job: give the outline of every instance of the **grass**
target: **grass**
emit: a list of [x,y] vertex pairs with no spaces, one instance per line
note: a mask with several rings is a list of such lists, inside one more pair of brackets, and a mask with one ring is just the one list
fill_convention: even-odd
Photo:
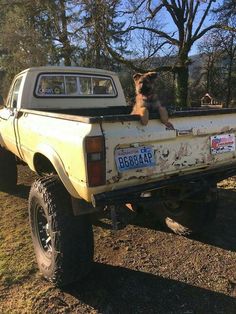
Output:
[[27,278],[36,271],[36,268],[30,232],[28,221],[27,204],[27,200],[12,196],[11,197],[6,193],[0,192],[0,198],[2,201],[0,205],[0,218],[1,216],[0,225],[0,284],[4,287],[8,287],[14,284],[18,283]]

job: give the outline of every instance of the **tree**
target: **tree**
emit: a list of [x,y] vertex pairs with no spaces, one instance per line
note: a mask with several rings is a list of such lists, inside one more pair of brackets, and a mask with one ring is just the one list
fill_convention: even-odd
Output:
[[[225,19],[233,17],[236,15],[236,4],[235,0],[223,0],[223,2],[214,12],[221,15],[221,17],[225,18]],[[227,23],[226,24],[227,26]]]
[[225,79],[224,71],[222,66],[222,62],[223,52],[218,43],[217,31],[214,30],[207,35],[203,37],[202,41],[198,46],[199,53],[200,53],[197,57],[199,65],[195,70],[193,74],[193,82],[194,88],[191,88],[191,95],[195,94],[195,98],[200,99],[204,94],[208,93],[219,100],[224,100],[222,96],[225,85],[224,83]]
[[38,13],[35,19],[35,21],[39,30],[44,37],[49,42],[51,46],[48,52],[49,58],[49,63],[54,64],[60,64],[62,61],[66,66],[70,66],[72,62],[76,62],[77,54],[79,50],[79,41],[81,37],[80,33],[81,29],[80,16],[81,12],[76,0],[46,0],[42,1],[38,0],[34,0],[38,8]]
[[227,108],[229,106],[232,99],[232,90],[233,86],[232,85],[233,73],[236,62],[236,33],[232,32],[230,32],[222,31],[218,33],[219,39],[219,45],[224,53],[224,63],[226,71],[226,104]]
[[224,0],[221,6],[219,6],[217,10],[215,10],[216,15],[218,21],[222,21],[224,25],[228,24],[228,28],[220,30],[216,32],[218,38],[216,44],[222,50],[223,54],[224,62],[224,66],[226,70],[226,104],[227,108],[231,103],[232,99],[233,86],[235,85],[235,81],[233,81],[233,76],[236,75],[235,71],[236,59],[236,2],[231,0]]
[[[172,64],[166,64],[162,66],[150,68],[147,70],[156,71],[172,71],[176,76],[176,105],[181,106],[187,106],[188,93],[189,65],[191,61],[189,57],[189,53],[194,43],[204,36],[210,30],[221,27],[218,22],[204,28],[204,23],[215,0],[202,1],[200,0],[162,0],[158,1],[146,0],[141,0],[137,1],[129,0],[130,5],[128,9],[123,9],[123,16],[129,17],[129,26],[126,22],[126,27],[121,31],[114,34],[129,34],[130,36],[135,32],[144,30],[157,39],[158,44],[153,54],[153,56],[166,54],[171,49],[176,51],[175,58],[172,58]],[[113,57],[131,67],[136,71],[145,72],[147,68],[138,66],[134,60],[129,60],[120,54],[110,45],[109,40],[105,38],[106,47]],[[167,30],[165,26],[158,28],[152,27],[150,23],[163,20],[164,15],[170,18],[175,28],[173,32]],[[143,56],[147,59],[150,56]],[[161,23],[156,24],[160,26]]]
[[80,3],[83,16],[82,21],[83,26],[84,52],[83,56],[81,56],[83,64],[87,66],[92,66],[100,68],[114,69],[114,61],[107,52],[105,48],[104,42],[103,33],[106,32],[106,37],[110,44],[110,45],[114,44],[117,50],[122,54],[126,51],[126,45],[124,36],[119,34],[119,32],[125,24],[121,22],[116,21],[117,11],[121,1],[119,0],[81,0]]
[[8,86],[14,75],[18,72],[28,67],[42,65],[47,62],[47,54],[46,43],[40,32],[35,27],[34,23],[35,9],[33,5],[27,2],[22,5],[22,1],[18,1],[17,3],[9,1],[9,3],[1,6],[1,14],[2,18],[1,22],[0,39],[0,67],[4,70],[6,74],[5,78],[2,82],[2,89],[4,94],[8,87]]

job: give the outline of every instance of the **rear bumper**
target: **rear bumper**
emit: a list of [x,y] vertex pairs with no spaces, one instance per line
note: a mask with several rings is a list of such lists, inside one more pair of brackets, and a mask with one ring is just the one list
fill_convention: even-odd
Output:
[[[203,170],[193,174],[179,175],[158,181],[134,186],[101,193],[92,195],[92,203],[94,207],[100,206],[111,205],[133,202],[144,201],[144,197],[141,197],[141,193],[152,190],[156,190],[177,184],[181,184],[188,183],[192,181],[203,181],[209,184],[216,183],[222,180],[232,176],[236,175],[236,164],[228,166],[222,167],[218,169]],[[204,188],[206,185],[203,185]]]

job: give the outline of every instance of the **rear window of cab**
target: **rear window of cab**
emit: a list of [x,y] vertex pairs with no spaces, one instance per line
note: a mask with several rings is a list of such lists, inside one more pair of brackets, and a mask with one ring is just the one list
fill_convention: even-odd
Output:
[[38,97],[90,97],[98,96],[109,97],[115,97],[117,94],[112,78],[104,76],[85,75],[75,74],[40,74],[38,78],[37,83],[35,89],[35,95]]

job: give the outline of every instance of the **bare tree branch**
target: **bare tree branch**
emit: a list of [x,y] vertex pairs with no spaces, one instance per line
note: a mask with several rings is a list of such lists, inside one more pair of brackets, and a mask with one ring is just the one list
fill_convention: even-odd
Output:
[[173,7],[169,4],[167,0],[162,0],[162,1],[165,6],[167,10],[171,16],[174,22],[179,29],[179,22],[173,10]]
[[209,31],[213,29],[223,29],[223,26],[220,24],[214,24],[210,26],[201,31],[197,36],[193,36],[191,42],[192,44],[196,41],[202,37]]
[[[111,55],[113,57],[118,61],[124,64],[130,68],[137,72],[143,73],[147,72],[146,66],[145,69],[143,68],[135,65],[134,59],[133,61],[126,60],[123,56],[122,56],[116,52],[106,43],[105,44],[107,50]],[[175,70],[175,65],[171,66],[162,66],[149,69],[149,71],[162,72],[166,72],[170,71],[171,72]]]
[[152,53],[148,55],[148,58],[147,56],[144,60],[143,59],[141,63],[145,63],[146,61],[152,57],[166,44],[168,44],[167,40],[166,42],[164,42],[156,47]]
[[199,5],[199,3],[198,1],[194,8],[194,0],[191,0],[190,2],[190,6],[188,11],[189,11],[188,15],[189,15],[187,26],[188,32],[187,41],[191,41],[192,35],[193,22],[194,22]]
[[122,13],[122,16],[128,14],[135,14],[142,6],[146,1],[147,0],[142,0],[139,5],[132,10],[125,11],[119,12]]
[[[193,37],[197,37],[198,34],[201,29],[203,24],[205,20],[207,15],[208,15],[210,8],[212,4],[215,0],[209,0],[208,6],[207,7],[204,13],[198,26],[193,36]],[[196,6],[200,5],[199,4],[199,2],[197,2]]]
[[150,19],[153,19],[156,15],[164,6],[163,4],[158,5],[153,11],[151,8],[151,0],[148,0],[147,7],[148,11],[150,14],[151,15]]
[[148,27],[142,26],[131,26],[126,29],[122,31],[112,33],[115,35],[116,34],[124,34],[134,30],[146,30],[151,32],[161,37],[166,39],[170,43],[176,46],[179,46],[179,41],[176,39],[170,36],[166,33],[156,29]]

